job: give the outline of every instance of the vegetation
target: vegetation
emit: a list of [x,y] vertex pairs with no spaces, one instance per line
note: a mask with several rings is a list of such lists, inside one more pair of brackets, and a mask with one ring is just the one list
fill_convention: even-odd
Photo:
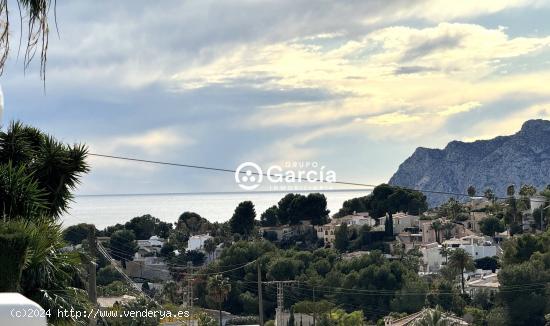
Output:
[[231,229],[232,233],[241,235],[245,238],[250,236],[254,227],[254,222],[256,215],[254,204],[250,201],[244,201],[239,204],[236,208],[234,213],[229,222]]
[[419,215],[427,210],[427,206],[426,197],[420,192],[386,184],[382,184],[374,188],[373,192],[367,196],[352,199],[344,202],[343,206],[336,215],[336,217],[344,216],[355,212],[367,212],[375,218],[379,218],[388,215],[386,221],[385,230],[387,236],[393,236],[393,221],[392,214],[399,212],[406,212],[415,215]]
[[[80,255],[73,253],[66,253],[61,250],[65,243],[58,218],[67,208],[73,197],[72,192],[78,184],[81,176],[89,170],[85,160],[87,151],[83,145],[66,145],[37,129],[16,122],[11,124],[6,131],[0,131],[0,212],[3,219],[0,229],[3,244],[2,251],[16,253],[27,247],[26,253],[17,258],[3,255],[0,262],[5,271],[11,271],[10,289],[17,289],[24,295],[40,304],[45,309],[87,309],[88,303],[84,287],[80,280]],[[81,323],[86,321],[62,318],[52,315],[51,322],[55,324],[68,322]]]
[[95,227],[94,225],[83,223],[73,225],[66,228],[63,232],[63,236],[64,240],[73,245],[81,244],[83,240],[87,239],[89,234],[90,229]]
[[472,271],[475,270],[475,265],[472,256],[463,249],[461,248],[455,248],[451,253],[449,257],[449,267],[459,273],[461,278],[461,283],[462,293],[465,294],[465,283],[464,272]]
[[[13,3],[3,2],[0,8],[0,15],[2,18],[2,22],[0,30],[0,73],[2,73],[10,51],[10,42],[9,35],[11,35],[9,13],[11,11],[15,12],[14,3],[17,3],[17,7],[19,11],[20,21],[21,27],[27,22],[26,36],[21,35],[21,39],[26,39],[27,43],[24,56],[24,65],[25,69],[29,66],[37,51],[40,55],[41,61],[40,77],[45,78],[45,72],[47,57],[48,40],[49,30],[48,15],[50,12],[52,1],[32,0],[18,0]],[[23,27],[20,32],[23,33]],[[26,18],[24,22],[23,17]]]
[[[418,325],[444,325],[449,323],[447,311],[470,318],[477,325],[543,325],[550,306],[547,284],[550,280],[550,231],[537,235],[516,235],[502,245],[504,252],[502,259],[488,257],[474,261],[465,250],[443,247],[442,252],[448,262],[437,276],[419,276],[421,254],[417,248],[406,252],[403,247],[393,246],[392,257],[386,259],[393,233],[392,214],[401,211],[419,215],[427,210],[426,199],[421,193],[389,185],[379,185],[370,195],[346,201],[336,217],[364,210],[377,219],[387,215],[385,232],[374,231],[368,226],[357,228],[343,224],[336,230],[334,249],[318,248],[321,244],[311,240],[307,250],[292,242],[280,246],[258,238],[257,226],[299,225],[305,220],[318,225],[328,221],[326,198],[320,194],[288,194],[262,214],[258,223],[253,202],[245,201],[238,205],[228,223],[211,223],[194,212],[183,212],[173,226],[150,215],[137,216],[126,223],[109,227],[99,233],[110,237],[109,247],[114,257],[124,263],[132,259],[137,250],[136,239],[149,239],[153,234],[169,240],[159,252],[175,270],[188,262],[202,267],[193,284],[198,306],[226,310],[234,314],[257,315],[258,293],[255,286],[258,262],[262,279],[269,281],[295,281],[285,285],[285,308],[292,312],[291,322],[295,325],[299,322],[296,313],[314,314],[317,325],[359,325],[377,321],[391,311],[397,315],[416,312],[425,307],[434,307]],[[4,133],[0,133],[0,204],[3,221],[0,225],[0,244],[4,249],[0,256],[5,272],[0,275],[0,290],[19,291],[47,308],[87,309],[89,305],[82,281],[82,253],[61,251],[67,243],[87,245],[88,232],[94,226],[86,224],[75,225],[62,232],[57,219],[67,208],[80,176],[89,169],[85,163],[86,149],[82,145],[67,146],[35,129],[15,123]],[[533,186],[522,185],[517,198],[515,187],[509,187],[506,202],[498,202],[489,191],[484,192],[492,202],[486,212],[489,216],[480,223],[480,230],[490,237],[508,227],[511,231],[521,228],[522,211],[529,207],[528,197],[537,192]],[[470,217],[467,206],[452,198],[432,214],[446,219],[435,219],[431,224],[439,243],[452,236],[455,227]],[[498,276],[502,286],[500,293],[466,293],[465,273],[477,267],[501,271]],[[97,278],[100,295],[119,295],[130,290],[116,270],[100,260]],[[170,304],[182,303],[179,274],[174,272],[176,282],[167,282],[157,294],[160,301]],[[269,284],[264,290],[264,314],[272,319],[276,300],[276,290]],[[209,232],[213,237],[204,244],[204,251],[185,250],[190,236]],[[156,318],[140,318],[135,320],[110,320],[111,325],[157,325]],[[153,303],[139,297],[136,301],[114,308],[121,310],[142,310]],[[225,248],[219,259],[203,267],[207,255],[211,257],[220,243]],[[369,249],[369,254],[351,258],[343,252]],[[51,323],[88,323],[84,320],[63,320],[52,318]],[[142,289],[152,295],[156,294],[153,287],[144,282]],[[204,316],[205,326],[215,321]],[[468,189],[468,194],[475,197],[475,189]]]
[[123,229],[125,230],[119,230],[113,233],[110,238],[109,243],[109,247],[111,250],[111,255],[116,259],[121,261],[124,267],[127,261],[131,261],[138,248],[135,238],[134,232],[129,230]]
[[159,219],[148,214],[139,217],[135,217],[125,224],[125,229],[133,231],[133,232],[137,240],[146,240],[155,235],[161,238],[167,238],[169,234],[172,229],[172,224],[160,221]]
[[207,288],[208,292],[211,299],[218,304],[219,316],[219,325],[222,326],[222,305],[231,290],[231,285],[228,279],[223,277],[220,273],[216,275],[211,277],[208,280]]
[[505,229],[503,224],[500,219],[494,216],[490,216],[480,221],[479,225],[481,232],[485,235],[489,236],[493,236],[497,233],[503,232]]

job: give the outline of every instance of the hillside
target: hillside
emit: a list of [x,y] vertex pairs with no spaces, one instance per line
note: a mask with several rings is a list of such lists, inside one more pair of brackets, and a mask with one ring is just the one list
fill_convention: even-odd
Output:
[[[550,121],[544,120],[530,120],[524,123],[520,131],[513,135],[507,136],[501,136],[488,140],[481,140],[469,143],[458,141],[452,141],[443,149],[417,148],[413,154],[399,166],[398,170],[391,178],[389,182],[391,184],[428,190],[465,193],[469,185],[473,185],[480,195],[487,188],[493,188],[498,196],[503,196],[506,192],[506,187],[511,184],[518,186],[526,183],[541,187],[550,184]],[[439,204],[447,200],[447,195],[428,195],[428,200],[431,206]]]

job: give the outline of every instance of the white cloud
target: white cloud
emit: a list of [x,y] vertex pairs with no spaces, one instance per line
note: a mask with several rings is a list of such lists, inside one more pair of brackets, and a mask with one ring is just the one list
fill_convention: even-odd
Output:
[[473,101],[471,101],[466,103],[450,106],[438,112],[439,116],[449,116],[460,113],[468,112],[472,110],[481,106],[481,103]]
[[[193,139],[187,136],[173,127],[169,128],[163,128],[150,130],[140,133],[129,135],[125,135],[117,137],[109,137],[109,139],[100,140],[97,149],[108,153],[122,152],[130,148],[132,148],[141,152],[152,155],[157,155],[165,151],[176,148],[180,149],[196,143]],[[93,141],[92,146],[96,143]]]

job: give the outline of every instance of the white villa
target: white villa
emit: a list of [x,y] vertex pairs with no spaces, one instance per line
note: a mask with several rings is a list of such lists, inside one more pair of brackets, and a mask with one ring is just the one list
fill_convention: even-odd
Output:
[[194,235],[189,238],[187,248],[188,251],[196,250],[200,251],[204,250],[204,245],[207,240],[212,238],[213,237],[208,234],[203,234],[199,235]]
[[[497,247],[487,238],[480,236],[474,236],[470,235],[458,239],[454,238],[443,242],[443,245],[447,246],[448,249],[453,250],[453,248],[462,248],[471,255],[474,260],[489,257],[497,256]],[[424,268],[424,272],[437,272],[446,261],[446,259],[440,252],[443,246],[435,242],[427,244],[422,244],[420,247],[420,251],[423,255],[422,260]]]
[[497,255],[497,247],[493,244],[491,240],[482,236],[470,235],[471,236],[466,236],[459,239],[452,239],[444,241],[444,244],[451,248],[462,248],[472,256],[474,260],[487,257],[492,257]]

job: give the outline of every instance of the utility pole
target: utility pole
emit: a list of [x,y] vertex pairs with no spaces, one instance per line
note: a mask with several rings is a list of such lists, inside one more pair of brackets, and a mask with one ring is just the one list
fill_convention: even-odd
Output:
[[287,281],[274,281],[264,282],[268,284],[274,284],[274,282],[277,286],[277,298],[276,319],[276,325],[281,325],[282,326],[284,321],[283,315],[284,309],[284,285],[287,284],[291,284],[296,282],[298,281],[291,280]]
[[262,294],[263,296],[262,289],[262,285],[261,268],[259,260],[258,260],[257,264],[258,282],[258,287],[259,313],[259,322],[260,326],[264,326],[264,320],[263,301]]
[[[88,296],[92,304],[95,306],[97,305],[96,276],[96,259],[98,250],[97,245],[97,240],[95,232],[95,225],[90,225],[88,233],[88,241],[90,260],[88,266]],[[90,318],[89,323],[91,325],[96,325],[97,323],[94,318]]]
[[282,325],[283,325],[283,316],[282,316],[284,309],[284,300],[283,283],[281,282],[277,282],[277,315],[277,326]]
[[313,304],[314,302],[313,307],[313,326],[317,325],[316,324],[316,308],[315,301],[316,303],[315,294],[315,287],[313,287]]
[[194,302],[193,293],[193,269],[192,262],[188,262],[187,266],[188,268],[187,286],[187,305],[190,311],[193,306],[193,300]]

